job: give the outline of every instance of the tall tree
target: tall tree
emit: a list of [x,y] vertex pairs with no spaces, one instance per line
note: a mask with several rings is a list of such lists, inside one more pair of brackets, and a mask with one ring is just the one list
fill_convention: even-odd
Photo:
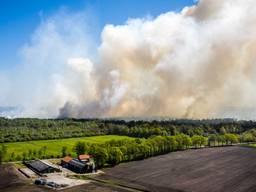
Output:
[[123,159],[123,153],[121,151],[119,147],[111,147],[109,150],[109,163],[115,165],[119,164]]
[[67,146],[63,146],[62,149],[61,153],[62,151],[62,157],[68,156],[67,155]]
[[96,165],[98,168],[103,167],[106,162],[108,159],[108,154],[106,149],[101,147],[97,147],[95,151],[97,152],[94,153],[94,157]]
[[77,142],[74,148],[74,150],[78,156],[79,155],[86,153],[85,152],[86,147],[84,142],[79,142],[81,141]]
[[192,145],[196,147],[197,149],[201,144],[201,136],[195,135],[191,138],[192,141]]
[[1,165],[3,161],[5,156],[6,156],[7,152],[7,147],[4,145],[3,144],[0,148],[0,163]]

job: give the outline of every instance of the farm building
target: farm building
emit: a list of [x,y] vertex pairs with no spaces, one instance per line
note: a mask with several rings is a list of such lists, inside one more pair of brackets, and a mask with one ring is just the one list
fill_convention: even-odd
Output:
[[69,162],[68,167],[69,169],[77,173],[83,173],[87,172],[87,168],[88,168],[85,163],[82,162],[76,159],[73,159]]
[[25,165],[32,170],[38,174],[43,174],[57,172],[61,171],[39,160],[34,160],[32,161],[28,161],[24,162]]
[[66,168],[74,172],[79,173],[89,173],[94,171],[95,167],[93,159],[88,155],[80,155],[78,158],[78,159],[73,158],[69,156],[64,157],[61,162],[61,165]]

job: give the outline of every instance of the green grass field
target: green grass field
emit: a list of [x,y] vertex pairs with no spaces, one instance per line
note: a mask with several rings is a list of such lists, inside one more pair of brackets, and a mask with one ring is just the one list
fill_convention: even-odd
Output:
[[247,146],[251,147],[256,148],[256,144],[251,144],[247,145]]
[[94,136],[90,137],[72,138],[65,139],[51,140],[43,140],[33,141],[21,142],[7,143],[3,144],[7,147],[7,154],[5,158],[5,161],[9,161],[12,153],[17,157],[18,156],[22,156],[23,152],[28,153],[29,150],[36,151],[34,150],[39,150],[43,147],[45,146],[47,147],[46,151],[46,155],[48,156],[57,157],[61,155],[61,151],[63,146],[66,146],[67,148],[68,153],[75,155],[73,149],[73,148],[76,143],[76,142],[81,141],[87,143],[103,143],[112,140],[133,139],[133,138],[125,136],[109,135],[106,135],[102,136]]

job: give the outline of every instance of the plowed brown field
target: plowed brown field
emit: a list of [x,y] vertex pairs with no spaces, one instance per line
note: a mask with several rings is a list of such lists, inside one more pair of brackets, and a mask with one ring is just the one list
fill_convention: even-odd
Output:
[[123,183],[142,186],[149,191],[162,192],[182,191],[187,192],[256,192],[256,149],[236,146],[238,147],[209,148],[194,150],[181,151],[155,157],[140,161],[136,161],[122,164],[113,168],[105,169],[106,174],[100,177],[102,179],[117,181]]

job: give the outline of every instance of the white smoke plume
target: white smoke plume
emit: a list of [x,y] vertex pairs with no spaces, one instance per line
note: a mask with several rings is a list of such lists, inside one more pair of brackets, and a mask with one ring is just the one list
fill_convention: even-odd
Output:
[[[86,16],[82,14],[58,14],[44,21],[35,32],[31,43],[24,47],[22,54],[24,64],[19,69],[19,74],[12,85],[11,91],[5,89],[4,93],[8,98],[0,98],[0,103],[6,101],[24,108],[22,116],[53,117],[71,117],[82,118],[86,117],[167,116],[178,118],[208,118],[223,117],[227,109],[239,109],[254,108],[256,101],[256,0],[201,0],[191,7],[186,7],[180,12],[170,12],[162,14],[155,18],[146,18],[130,19],[123,25],[116,26],[112,25],[105,26],[102,32],[100,45],[95,48],[90,36],[85,20]],[[240,114],[239,118],[248,118]]]

